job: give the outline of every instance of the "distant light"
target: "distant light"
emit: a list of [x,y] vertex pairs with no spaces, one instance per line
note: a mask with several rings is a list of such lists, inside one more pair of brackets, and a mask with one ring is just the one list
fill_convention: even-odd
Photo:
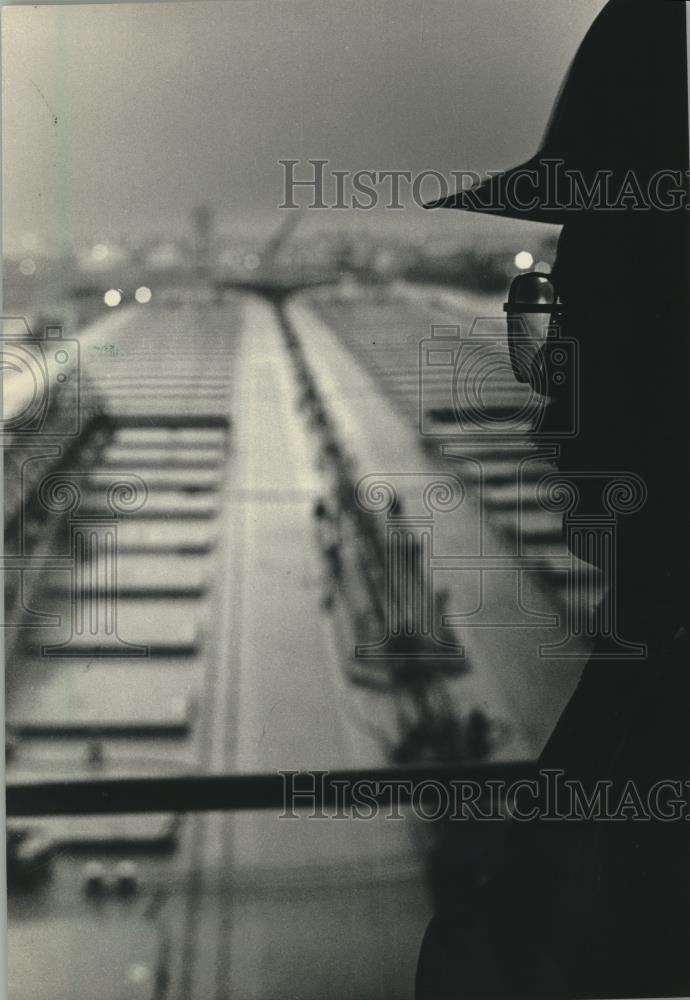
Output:
[[34,261],[30,258],[26,258],[21,260],[19,267],[21,273],[26,276],[32,276],[36,270],[36,266]]
[[134,984],[141,984],[146,982],[150,977],[150,967],[143,963],[134,963],[127,969],[127,977],[128,981]]
[[243,259],[244,267],[248,270],[254,270],[258,268],[260,261],[259,256],[255,253],[252,252],[245,255]]
[[108,256],[109,251],[107,244],[99,243],[93,246],[91,253],[92,258],[96,261],[104,261]]
[[527,270],[533,266],[534,260],[532,254],[527,251],[522,251],[517,253],[514,259],[514,263],[517,268],[521,270]]
[[219,255],[219,264],[229,267],[235,267],[241,264],[242,260],[242,255],[239,251],[232,249],[226,249]]
[[150,289],[146,286],[141,286],[136,289],[134,297],[137,302],[141,304],[145,304],[151,301],[152,293]]
[[535,266],[535,270],[547,274],[551,272],[551,265],[544,261],[539,261]]
[[104,296],[104,303],[110,307],[115,307],[119,305],[122,299],[122,296],[119,290],[115,289],[109,289]]

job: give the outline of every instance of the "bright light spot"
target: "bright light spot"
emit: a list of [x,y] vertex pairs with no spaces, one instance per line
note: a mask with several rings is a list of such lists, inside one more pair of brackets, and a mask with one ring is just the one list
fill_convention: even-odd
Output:
[[535,266],[535,270],[543,273],[547,274],[551,272],[551,268],[550,264],[544,261],[539,261]]
[[101,261],[105,260],[108,256],[109,251],[107,245],[102,243],[99,243],[93,246],[91,253],[92,258],[96,261]]
[[36,266],[34,261],[30,258],[26,258],[20,261],[19,268],[21,273],[26,276],[32,276],[36,270]]
[[252,252],[245,255],[243,259],[244,267],[248,270],[254,270],[258,268],[260,262],[259,258],[257,254]]
[[522,251],[517,253],[514,259],[514,263],[517,268],[521,270],[527,270],[532,267],[534,260],[532,255],[527,251]]
[[135,294],[135,299],[138,303],[143,304],[150,302],[152,297],[152,293],[150,289],[146,286],[141,286],[136,289]]
[[119,305],[122,299],[122,296],[119,290],[115,289],[109,289],[104,296],[104,303],[110,307],[115,307]]
[[232,249],[225,249],[219,256],[219,263],[224,266],[231,267],[235,267],[240,265],[242,261],[242,255],[239,251]]
[[145,963],[135,963],[130,965],[127,971],[127,978],[131,983],[138,984],[145,983],[150,977],[150,969]]

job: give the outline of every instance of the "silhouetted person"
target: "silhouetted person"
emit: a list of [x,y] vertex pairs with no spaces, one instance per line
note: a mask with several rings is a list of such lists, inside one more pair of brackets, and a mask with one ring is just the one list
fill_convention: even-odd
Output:
[[[540,768],[561,769],[591,790],[597,781],[611,780],[619,790],[630,780],[643,797],[654,782],[690,778],[690,685],[688,681],[688,436],[690,429],[688,198],[671,190],[688,186],[688,126],[685,3],[611,0],[590,29],[573,63],[539,154],[522,167],[537,170],[539,205],[523,212],[511,206],[503,214],[563,224],[552,278],[563,308],[563,334],[578,340],[581,352],[581,425],[578,437],[561,443],[559,468],[577,482],[582,507],[600,511],[600,487],[577,472],[630,472],[644,480],[647,496],[641,510],[619,519],[616,595],[620,636],[648,647],[644,660],[605,661],[594,654],[539,760]],[[690,995],[690,826],[687,821],[537,821],[512,824],[504,868],[461,917],[440,913],[427,932],[418,970],[418,1000],[479,996],[626,997]],[[572,211],[547,188],[548,162],[558,157],[590,186],[599,170],[610,170],[610,191],[618,192],[630,170],[646,195],[660,171],[669,171],[656,191],[659,203],[641,209],[633,192],[615,208],[580,205]],[[517,169],[483,184],[474,194],[453,195],[442,206],[485,210]],[[561,400],[546,413],[547,426],[562,427]],[[529,179],[521,189],[523,205],[535,191]]]

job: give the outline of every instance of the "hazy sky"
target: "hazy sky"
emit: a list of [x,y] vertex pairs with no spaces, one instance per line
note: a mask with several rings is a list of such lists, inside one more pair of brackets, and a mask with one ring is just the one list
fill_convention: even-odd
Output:
[[[278,0],[216,0],[209,2],[10,7],[2,10],[4,219],[5,245],[13,250],[28,232],[49,241],[162,231],[179,226],[196,202],[212,203],[226,226],[280,221],[281,175],[278,159],[328,158],[334,169],[487,170],[514,164],[534,153],[568,62],[604,0]],[[333,223],[333,213],[319,213],[322,226]],[[408,221],[429,213],[410,209]]]

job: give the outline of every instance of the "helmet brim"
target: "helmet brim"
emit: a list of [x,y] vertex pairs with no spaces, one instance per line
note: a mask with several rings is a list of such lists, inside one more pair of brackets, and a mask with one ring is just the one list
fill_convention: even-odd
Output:
[[566,208],[554,200],[553,174],[538,155],[531,159],[506,171],[494,173],[472,188],[458,190],[446,196],[424,204],[425,209],[447,208],[522,220],[556,224],[565,222]]

